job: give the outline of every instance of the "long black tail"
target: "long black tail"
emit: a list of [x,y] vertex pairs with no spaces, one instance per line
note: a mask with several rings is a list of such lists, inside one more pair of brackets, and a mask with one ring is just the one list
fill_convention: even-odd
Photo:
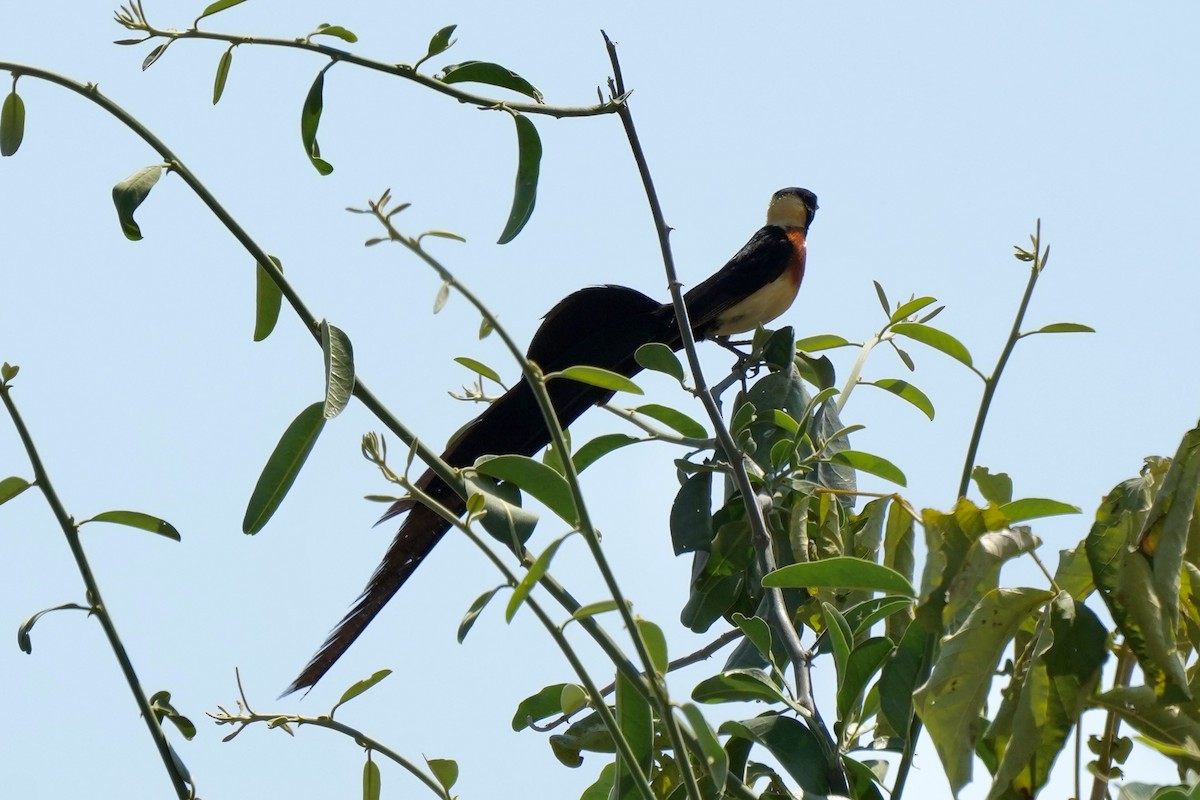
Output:
[[[601,367],[629,377],[641,370],[633,355],[640,345],[660,341],[677,350],[681,344],[672,308],[628,287],[609,285],[580,290],[561,301],[548,314],[531,342],[527,356],[547,373],[580,364]],[[315,685],[344,653],[429,554],[450,526],[435,513],[419,503],[404,499],[391,507],[382,519],[408,513],[382,561],[355,604],[284,694]],[[549,432],[529,385],[524,379],[493,403],[452,441],[441,458],[454,468],[470,466],[482,455],[514,453],[532,456],[549,443]],[[610,391],[572,381],[555,380],[547,387],[560,424],[567,427],[589,408],[612,397]],[[426,471],[417,482],[418,487],[458,515],[465,511],[465,501],[431,471]]]

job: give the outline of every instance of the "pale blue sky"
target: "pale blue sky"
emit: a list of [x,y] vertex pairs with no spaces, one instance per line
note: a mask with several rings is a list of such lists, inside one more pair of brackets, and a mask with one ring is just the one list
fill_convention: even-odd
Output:
[[[1012,474],[1017,492],[1080,504],[1085,514],[1036,525],[1047,560],[1082,537],[1099,498],[1152,454],[1169,455],[1200,414],[1195,358],[1197,277],[1199,10],[1185,2],[1133,9],[1127,4],[772,4],[335,3],[248,3],[203,22],[210,30],[292,37],[331,21],[358,33],[357,53],[412,63],[438,28],[458,22],[458,45],[434,66],[470,59],[497,60],[532,80],[552,104],[588,104],[610,71],[598,29],[618,40],[632,104],[667,216],[683,281],[693,284],[721,266],[759,225],[772,190],[805,185],[821,196],[801,298],[782,320],[805,335],[832,331],[860,341],[882,323],[872,279],[897,299],[930,293],[949,306],[936,323],[962,339],[986,371],[997,357],[1028,273],[1010,254],[1040,218],[1054,253],[1030,309],[1026,327],[1077,320],[1097,334],[1031,338],[1019,346],[1000,389],[978,461]],[[355,405],[328,428],[282,510],[255,539],[239,533],[245,502],[269,450],[295,413],[322,395],[320,352],[290,315],[266,344],[253,345],[251,260],[175,177],[164,177],[138,215],[146,240],[125,241],[108,198],[112,184],[158,157],[91,104],[28,77],[18,84],[29,114],[23,149],[0,166],[0,358],[23,366],[15,394],[68,510],[81,518],[116,507],[163,515],[182,531],[181,545],[119,528],[86,530],[84,543],[147,689],[167,689],[202,732],[179,748],[206,797],[355,795],[363,756],[351,742],[310,728],[294,739],[258,728],[225,745],[203,712],[235,702],[235,665],[257,709],[322,714],[348,684],[386,666],[397,673],[343,714],[407,755],[459,758],[462,797],[517,797],[533,775],[542,796],[575,797],[599,772],[599,757],[573,772],[557,765],[541,737],[507,729],[516,700],[570,674],[527,613],[507,627],[491,607],[462,647],[453,638],[462,611],[499,578],[467,543],[450,537],[326,680],[305,700],[274,701],[360,590],[393,533],[361,495],[389,491],[357,453],[360,434],[382,427]],[[285,270],[312,307],[352,336],[360,374],[425,441],[439,443],[475,412],[445,396],[471,377],[450,359],[469,354],[513,374],[496,341],[476,341],[477,318],[459,297],[431,316],[438,279],[399,248],[360,246],[378,232],[369,219],[342,212],[387,188],[414,206],[399,219],[409,232],[446,228],[469,239],[430,246],[525,341],[553,302],[582,285],[619,282],[665,298],[665,285],[643,196],[617,119],[537,120],[545,148],[538,207],[525,233],[505,248],[493,245],[507,214],[516,155],[511,122],[397,80],[339,65],[328,73],[320,145],[336,172],[320,178],[302,154],[297,123],[305,91],[324,62],[304,53],[239,46],[221,105],[209,104],[221,44],[179,41],[145,74],[139,66],[149,47],[121,48],[107,3],[7,3],[0,15],[0,55],[93,82],[164,138]],[[0,786],[22,798],[166,796],[168,785],[97,626],[78,615],[50,615],[33,632],[33,656],[0,646],[7,723],[0,729]],[[689,565],[672,558],[665,525],[675,479],[667,446],[626,450],[584,476],[607,548],[639,614],[665,625],[674,657],[707,643],[676,625]],[[883,393],[859,389],[845,419],[868,426],[854,441],[904,468],[914,505],[946,507],[952,502],[981,386],[959,365],[914,344],[917,383],[938,407],[935,423]],[[0,509],[0,632],[42,608],[82,598],[75,567],[41,498],[30,493]],[[589,601],[600,592],[580,542],[571,540],[555,567]],[[146,0],[152,22],[185,28],[205,3]],[[0,421],[0,476],[30,473],[11,426]],[[931,746],[916,761],[922,797],[949,794]],[[385,797],[423,791],[397,769],[384,766]],[[902,364],[881,349],[865,376],[907,377]],[[577,442],[620,423],[596,411],[581,421]],[[1171,768],[1145,759],[1133,778],[1169,781]],[[662,379],[643,379],[656,400],[686,404]],[[1017,566],[1006,580],[1038,584],[1037,572]],[[673,684],[681,696],[703,673],[696,670]],[[843,376],[854,353],[831,354]],[[721,351],[706,353],[715,371],[728,363]]]

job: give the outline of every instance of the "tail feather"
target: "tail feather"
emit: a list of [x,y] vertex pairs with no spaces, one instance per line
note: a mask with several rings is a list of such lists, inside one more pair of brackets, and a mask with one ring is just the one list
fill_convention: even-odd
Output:
[[[662,305],[638,291],[619,286],[601,286],[582,290],[565,298],[550,311],[531,342],[527,356],[547,373],[576,365],[598,366],[630,377],[641,370],[633,354],[642,343],[661,342],[678,350],[679,338],[671,305]],[[408,513],[383,559],[355,604],[284,694],[312,687],[326,674],[419,566],[451,526],[431,510],[410,500],[397,502],[382,519]],[[452,442],[441,458],[455,469],[470,466],[482,455],[512,453],[532,456],[549,443],[550,435],[530,386],[524,379],[492,404]],[[568,426],[593,405],[607,401],[613,392],[568,380],[556,380],[547,387],[561,426]],[[417,486],[458,515],[464,512],[466,503],[430,469],[418,479]]]

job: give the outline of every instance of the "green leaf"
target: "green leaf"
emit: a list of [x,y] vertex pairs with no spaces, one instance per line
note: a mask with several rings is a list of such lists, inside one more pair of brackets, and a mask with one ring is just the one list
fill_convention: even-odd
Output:
[[921,411],[932,421],[935,413],[934,407],[930,399],[920,390],[909,382],[899,379],[881,379],[870,383],[894,394],[910,403]]
[[269,458],[251,496],[242,525],[243,532],[249,534],[257,533],[263,528],[277,509],[291,487],[317,440],[326,422],[323,402],[317,402],[304,409],[289,426]]
[[904,320],[924,308],[936,302],[935,298],[926,296],[914,299],[900,305],[890,316],[890,321],[894,323]]
[[1033,331],[1023,333],[1022,336],[1047,333],[1070,333],[1074,332],[1085,333],[1092,333],[1096,331],[1089,326],[1077,323],[1064,322],[1047,325]]
[[[157,721],[161,723],[164,718],[172,722],[184,737],[189,741],[194,738],[197,732],[195,725],[192,721],[178,711],[170,702],[171,696],[170,692],[160,691],[153,694],[149,699],[152,709]],[[173,757],[177,762],[178,767],[183,765],[178,760],[178,755],[173,753]]]
[[712,497],[712,472],[700,472],[689,477],[680,488],[672,504],[669,522],[672,544],[676,556],[684,553],[708,550],[713,540],[713,520],[711,511]]
[[192,27],[195,27],[201,19],[237,5],[238,5],[246,0],[218,0],[209,4],[194,22]]
[[322,35],[333,36],[349,43],[356,43],[358,39],[357,35],[342,26],[330,25],[323,22],[311,36]]
[[1002,504],[1000,509],[1011,523],[1037,518],[1061,515],[1081,513],[1081,509],[1076,506],[1045,498],[1026,498]]
[[605,455],[622,447],[642,441],[640,438],[621,433],[599,435],[575,451],[572,457],[577,473],[581,473],[586,468],[597,461]]
[[13,380],[19,372],[20,367],[17,365],[13,365],[7,362],[3,362],[0,366],[0,383],[7,383]]
[[519,732],[528,727],[531,720],[535,722],[562,713],[561,701],[563,689],[568,684],[562,683],[545,686],[537,693],[524,699],[519,703],[511,723],[514,732]]
[[683,367],[675,352],[668,346],[659,342],[650,342],[639,347],[635,353],[635,360],[642,368],[667,374],[678,381],[683,382],[685,375]]
[[882,592],[886,594],[916,597],[916,590],[905,577],[896,571],[875,562],[848,556],[844,556],[788,565],[765,575],[762,581],[763,587],[778,588],[835,588]]
[[326,393],[323,411],[325,419],[333,419],[347,406],[354,390],[355,382],[355,375],[352,344],[348,336],[340,329],[323,319],[320,326],[326,383]]
[[837,707],[838,719],[845,720],[852,714],[856,716],[868,683],[883,666],[894,650],[894,645],[885,637],[875,637],[866,640],[854,647],[847,660],[844,674],[837,691]]
[[622,391],[639,395],[645,394],[633,381],[617,373],[599,367],[579,365],[571,367],[546,375],[546,379],[559,378],[567,379],[614,391]]
[[364,764],[362,780],[363,788],[362,792],[363,800],[379,800],[381,796],[381,775],[378,765],[374,762],[370,756],[370,751],[368,751],[368,756]]
[[[282,293],[278,285],[265,267],[261,264],[256,264],[256,304],[255,325],[253,340],[257,342],[265,340],[273,331],[279,316],[282,300]],[[269,256],[275,267],[282,272],[282,266],[280,260],[274,256]]]
[[91,612],[90,608],[73,603],[69,603],[37,612],[22,623],[19,627],[17,636],[19,649],[28,654],[32,654],[31,630],[42,617],[54,611],[69,610],[79,610]]
[[442,28],[431,37],[426,55],[422,60],[423,61],[436,56],[444,52],[455,43],[450,39],[457,27],[456,23]]
[[20,477],[13,476],[0,480],[0,505],[12,499],[23,492],[32,485],[30,482]]
[[506,608],[505,616],[506,622],[511,622],[516,613],[529,595],[534,587],[545,574],[549,568],[554,556],[564,540],[572,534],[568,534],[555,540],[540,554],[515,588]]
[[804,793],[823,797],[834,793],[829,781],[829,772],[823,748],[809,728],[795,718],[768,713],[754,719],[739,721],[727,721],[719,727],[720,733],[751,741],[766,748],[799,785]]
[[539,103],[543,102],[543,95],[525,79],[516,73],[498,64],[479,61],[468,61],[445,67],[440,78],[443,83],[451,84],[467,82],[488,84],[512,90],[529,97]]
[[769,661],[772,659],[772,637],[769,623],[760,617],[755,616],[749,617],[738,611],[731,615],[731,620],[745,635],[763,657]]
[[838,685],[842,685],[845,680],[846,668],[852,643],[852,634],[849,625],[839,611],[828,602],[821,601],[821,609],[826,631],[830,642],[835,664]]
[[156,165],[142,168],[115,185],[112,191],[113,201],[117,211],[122,230],[127,239],[135,242],[143,238],[141,232],[132,215],[145,199],[162,174],[162,165]]
[[153,48],[144,60],[142,66],[143,71],[147,70],[151,66],[164,54],[166,50],[173,40],[172,39]]
[[87,522],[105,522],[122,525],[151,532],[179,542],[181,538],[177,530],[167,522],[157,517],[140,512],[132,511],[109,511],[96,515],[90,519],[78,523],[81,525]]
[[542,153],[542,144],[535,126],[526,116],[514,113],[518,147],[518,165],[515,181],[513,202],[507,222],[497,244],[507,244],[519,234],[530,218],[535,205]]
[[454,361],[483,377],[493,381],[498,384],[503,385],[499,375],[497,372],[483,363],[468,357],[456,357]]
[[382,669],[374,673],[369,677],[356,682],[346,689],[338,701],[330,711],[330,717],[342,705],[368,691],[391,674],[392,670],[388,669]]
[[719,674],[703,680],[694,687],[691,696],[694,701],[708,704],[729,702],[762,701],[773,703],[786,702],[781,690],[764,670],[749,668],[723,671]]
[[690,703],[684,703],[680,707],[699,744],[706,771],[713,786],[719,789],[725,786],[729,771],[729,757],[716,735],[698,707]]
[[878,281],[873,280],[873,283],[877,296],[885,314],[890,317],[891,311],[890,303],[882,286]]
[[305,99],[301,116],[301,129],[302,143],[306,154],[314,166],[321,175],[327,175],[333,172],[333,166],[320,157],[320,149],[316,137],[323,109],[323,89],[325,72],[329,67],[327,66],[318,73]]
[[661,628],[651,621],[639,618],[634,621],[646,646],[655,669],[659,675],[665,675],[669,665],[668,653],[666,640]]
[[[988,468],[983,466],[974,466],[971,475],[984,499],[1000,507],[1012,502],[1012,481],[1009,475],[1002,473],[991,474]],[[1019,521],[1009,517],[1009,521]]]
[[972,366],[972,359],[968,350],[961,342],[951,335],[943,331],[921,323],[895,323],[891,329],[894,333],[904,336],[932,347],[959,361],[967,366]]
[[25,120],[25,107],[23,101],[14,89],[9,93],[0,109],[0,155],[5,157],[14,155],[20,147],[23,139]]
[[450,294],[450,286],[449,282],[443,282],[440,286],[435,298],[432,310],[433,314],[438,314],[445,305],[449,298]]
[[214,107],[222,97],[225,88],[232,60],[233,45],[222,54],[220,59],[214,81],[213,102]]
[[483,610],[496,594],[503,589],[507,588],[507,584],[502,584],[483,593],[476,598],[460,622],[457,634],[457,643],[462,644],[470,630]]
[[481,474],[512,483],[523,491],[537,499],[558,516],[573,526],[578,525],[578,515],[569,485],[561,475],[549,466],[527,456],[511,455],[484,457],[476,461],[475,469]]
[[603,613],[607,613],[616,610],[619,606],[616,601],[610,600],[599,601],[582,606],[572,613],[571,620],[580,620]]
[[708,433],[704,426],[687,415],[673,408],[657,404],[646,404],[632,409],[637,413],[650,417],[666,425],[685,437],[697,439],[703,439],[708,437]]
[[[908,609],[914,605],[912,597],[886,595],[861,602],[845,611],[843,615],[851,629],[853,636],[857,638],[862,634],[868,634],[872,626],[878,621],[889,618],[901,610]],[[907,622],[907,617],[902,616]]]
[[1025,553],[1032,552],[1042,543],[1027,527],[1017,527],[1012,529],[984,532],[970,544],[960,567],[946,589],[947,606],[943,616],[952,627],[957,627],[978,604],[984,595],[998,586],[1000,569],[1004,563]]
[[447,759],[432,759],[426,758],[426,762],[440,785],[445,789],[448,794],[458,780],[459,774],[459,768],[455,760]]
[[[655,753],[653,715],[648,699],[640,692],[623,672],[617,672],[615,683],[616,722],[621,733],[627,741],[643,775],[650,776]],[[614,800],[631,800],[638,797],[632,770],[623,757],[618,756],[616,778],[613,794]]]
[[563,688],[560,698],[560,703],[564,715],[571,715],[588,706],[590,698],[584,688],[576,684],[566,684]]
[[832,334],[821,334],[802,338],[797,340],[795,344],[797,350],[810,353],[828,349],[832,349],[847,346],[853,346],[853,343],[840,336]]
[[[1194,752],[1196,742],[1200,741],[1200,723],[1190,717],[1182,705],[1160,703],[1152,688],[1148,686],[1114,688],[1100,694],[1094,700],[1094,705],[1114,713],[1124,721],[1144,735],[1156,741],[1180,747],[1186,752]],[[1200,768],[1200,757],[1175,755],[1176,760],[1183,766],[1194,771]]]
[[1053,592],[1029,588],[1014,589],[1002,588],[989,592],[976,607],[962,627],[946,639],[928,681],[916,692],[914,699],[922,719],[934,743],[953,791],[956,795],[971,779],[978,720],[986,702],[993,678],[1007,643],[1035,609],[1054,596]]
[[906,486],[906,478],[902,471],[892,463],[881,457],[860,451],[850,450],[845,450],[831,454],[828,460],[830,463],[846,465],[860,471],[880,477],[902,486]]

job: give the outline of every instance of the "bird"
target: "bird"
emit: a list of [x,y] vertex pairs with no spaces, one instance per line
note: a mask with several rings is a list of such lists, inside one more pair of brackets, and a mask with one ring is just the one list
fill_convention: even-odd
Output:
[[[805,272],[807,232],[818,206],[816,194],[806,189],[791,187],[776,191],[769,202],[765,225],[719,270],[683,295],[695,340],[726,339],[770,322],[792,306]],[[632,288],[603,284],[576,291],[559,302],[547,314],[531,340],[526,357],[546,373],[577,365],[597,366],[630,378],[641,370],[634,353],[644,344],[658,342],[678,351],[683,343],[673,304],[663,304]],[[283,695],[313,687],[345,652],[430,553],[451,526],[434,511],[409,496],[395,501],[379,522],[407,513],[392,543],[359,598]],[[529,382],[523,378],[462,429],[448,445],[441,459],[456,470],[471,466],[483,455],[508,454],[532,456],[549,443],[550,435]],[[607,401],[615,392],[570,380],[549,381],[547,390],[560,423],[565,429],[589,408]],[[465,512],[465,500],[429,469],[414,484],[438,503],[460,515]]]

